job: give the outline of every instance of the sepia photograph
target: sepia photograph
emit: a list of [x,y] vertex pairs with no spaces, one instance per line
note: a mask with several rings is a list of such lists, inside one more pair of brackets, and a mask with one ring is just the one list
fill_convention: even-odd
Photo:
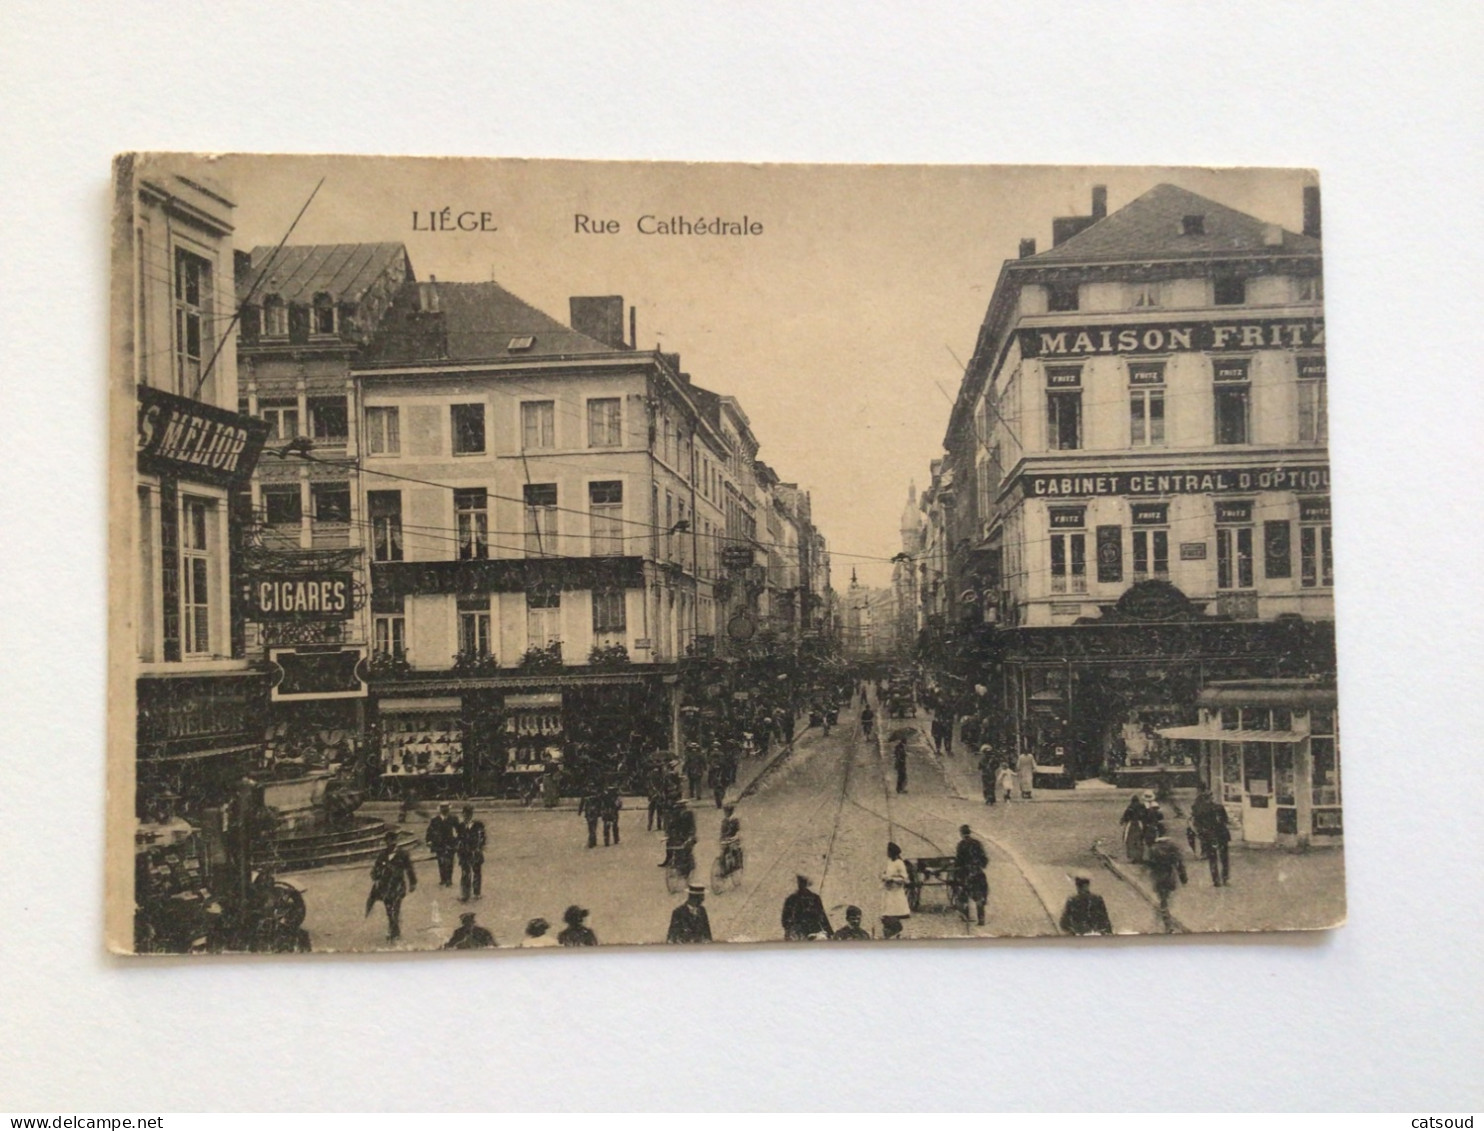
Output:
[[808,946],[1059,935],[1096,950],[1111,936],[1317,930],[1344,924],[1346,891],[1319,173],[1301,168],[752,164],[137,153],[115,159],[111,292],[107,944],[117,954],[274,954],[773,942]]

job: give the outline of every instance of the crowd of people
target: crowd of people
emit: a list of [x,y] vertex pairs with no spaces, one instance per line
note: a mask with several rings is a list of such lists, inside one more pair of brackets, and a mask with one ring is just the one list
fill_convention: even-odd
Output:
[[[1153,790],[1144,790],[1131,798],[1120,819],[1125,856],[1129,862],[1147,866],[1159,903],[1160,913],[1167,930],[1172,926],[1171,901],[1178,887],[1189,883],[1182,851],[1172,837],[1162,804]],[[1226,886],[1230,881],[1230,854],[1231,832],[1226,808],[1215,800],[1208,787],[1201,785],[1185,833],[1189,848],[1196,857],[1208,862],[1213,887]]]

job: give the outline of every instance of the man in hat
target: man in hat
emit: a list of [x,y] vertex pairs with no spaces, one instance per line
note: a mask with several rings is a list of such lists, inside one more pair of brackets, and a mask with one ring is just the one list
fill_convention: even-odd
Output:
[[996,804],[996,777],[998,769],[998,760],[994,757],[991,745],[985,744],[979,748],[978,763],[978,769],[981,780],[981,787],[985,804],[990,805]]
[[417,879],[410,856],[398,844],[398,835],[393,829],[385,832],[385,847],[373,862],[371,874],[372,886],[365,905],[365,914],[369,915],[373,904],[379,900],[383,903],[388,922],[388,942],[400,939],[400,907],[405,896],[416,889]]
[[895,792],[899,794],[907,793],[907,750],[905,738],[899,738],[893,750],[893,757],[896,779]]
[[595,946],[598,942],[595,933],[585,925],[589,911],[577,905],[570,905],[564,913],[565,929],[558,934],[557,940],[560,945],[568,947],[579,946]]
[[587,848],[591,849],[597,847],[597,833],[600,817],[601,801],[599,789],[595,786],[585,791],[579,802],[578,809],[578,814],[585,819],[587,828]]
[[1166,933],[1173,930],[1173,921],[1170,911],[1170,900],[1178,885],[1184,885],[1189,881],[1180,849],[1165,832],[1161,822],[1157,837],[1149,850],[1147,859],[1159,903],[1159,911]]
[[822,935],[827,938],[832,938],[834,934],[820,896],[811,889],[811,879],[800,873],[796,878],[797,889],[784,900],[781,917],[785,940],[801,941]]
[[475,818],[475,811],[473,805],[467,804],[463,808],[463,817],[459,832],[458,858],[460,866],[461,901],[467,901],[471,898],[480,898],[482,890],[482,869],[487,841],[486,830],[483,822]]
[[1228,816],[1225,807],[1215,802],[1209,789],[1203,786],[1191,810],[1191,827],[1194,835],[1191,839],[1198,838],[1201,854],[1208,862],[1213,886],[1223,886],[1229,883],[1230,864],[1229,847],[1231,839]]
[[836,931],[832,937],[836,941],[847,941],[866,940],[872,937],[862,926],[863,911],[858,906],[850,905],[845,910],[846,925]]
[[1150,808],[1155,802],[1154,792],[1147,790],[1132,796],[1120,819],[1127,858],[1132,863],[1143,863],[1145,857],[1144,822]]
[[1066,900],[1060,920],[1060,930],[1072,935],[1112,934],[1112,928],[1104,899],[1090,891],[1090,878],[1085,875],[1074,876],[1076,892]]
[[971,826],[963,825],[959,829],[961,838],[956,848],[955,861],[955,878],[962,901],[962,913],[967,923],[971,903],[976,911],[978,925],[985,926],[985,915],[989,889],[985,870],[988,863],[987,853],[982,843],[972,835]]
[[542,917],[530,919],[525,930],[525,936],[520,944],[521,948],[535,948],[554,947],[559,945],[558,940],[549,934],[550,926],[549,922]]
[[694,867],[694,858],[692,850],[697,840],[696,815],[684,800],[678,801],[666,824],[667,850],[665,859],[661,862],[660,867],[676,866],[688,876]]
[[670,943],[711,943],[712,939],[709,917],[704,905],[705,885],[692,883],[688,887],[687,901],[673,910],[666,941]]
[[497,945],[495,938],[487,929],[476,924],[476,914],[472,912],[465,912],[460,915],[460,925],[444,945],[442,949],[471,949],[492,948]]
[[620,843],[619,834],[619,820],[622,802],[617,783],[610,780],[603,785],[598,797],[599,814],[602,824],[603,843],[605,847],[610,845],[610,835],[612,845],[616,846]]
[[440,803],[438,813],[430,820],[425,837],[425,843],[437,860],[440,887],[452,887],[453,866],[460,840],[459,822],[451,815],[449,803]]

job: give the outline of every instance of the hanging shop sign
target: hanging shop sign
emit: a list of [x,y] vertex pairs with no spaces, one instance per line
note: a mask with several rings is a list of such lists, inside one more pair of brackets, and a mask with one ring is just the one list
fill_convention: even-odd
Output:
[[365,677],[366,648],[358,646],[302,646],[295,648],[272,648],[268,656],[272,678],[270,697],[276,702],[322,699],[362,698],[369,694]]
[[1263,349],[1310,349],[1325,345],[1323,319],[1259,319],[1239,321],[1145,323],[1113,325],[1080,325],[1026,328],[1019,331],[1020,350],[1025,357],[1071,358],[1084,356]]
[[247,618],[256,621],[303,620],[347,620],[354,611],[352,574],[347,571],[306,574],[263,574],[254,576],[247,583]]
[[1261,490],[1282,490],[1327,491],[1331,482],[1327,466],[1289,467],[1275,466],[1187,471],[1123,471],[1092,474],[1024,474],[1019,480],[1027,497],[1061,498],[1095,496],[1121,496],[1222,493]]
[[143,473],[172,476],[227,487],[247,482],[255,468],[270,429],[267,422],[201,402],[142,385],[138,387],[136,450],[138,468]]
[[722,563],[726,569],[744,569],[749,568],[755,563],[754,550],[751,546],[728,545],[722,549]]

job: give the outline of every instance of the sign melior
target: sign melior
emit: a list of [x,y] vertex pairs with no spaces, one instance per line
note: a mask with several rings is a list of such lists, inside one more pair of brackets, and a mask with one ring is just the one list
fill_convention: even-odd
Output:
[[1274,349],[1313,349],[1326,344],[1323,319],[1279,319],[1231,321],[1148,323],[1108,325],[1081,325],[1023,328],[1018,332],[1022,355],[1026,357],[1067,358],[1127,354],[1157,354],[1175,352]]
[[1020,480],[1026,497],[1062,498],[1098,496],[1122,496],[1217,493],[1262,490],[1328,490],[1330,478],[1328,466],[1287,467],[1269,466],[1185,471],[1113,471],[1090,473],[1024,474]]
[[136,449],[140,472],[178,477],[228,487],[248,481],[256,465],[269,431],[267,422],[143,385],[138,386]]
[[353,580],[350,572],[326,572],[311,574],[261,574],[253,576],[247,583],[247,617],[259,621],[286,620],[347,620],[353,613]]

